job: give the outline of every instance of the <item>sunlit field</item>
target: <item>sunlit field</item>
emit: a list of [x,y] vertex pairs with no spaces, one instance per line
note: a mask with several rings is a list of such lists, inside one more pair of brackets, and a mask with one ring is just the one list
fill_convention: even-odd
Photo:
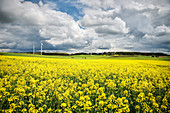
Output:
[[46,112],[68,112],[72,113],[83,112],[89,113],[99,112],[101,113],[106,112],[111,113],[134,112],[138,113],[143,112],[160,112],[166,113],[170,112],[170,61],[148,60],[127,60],[99,59],[87,60],[89,59],[61,59],[47,58],[29,57],[7,56],[0,56],[0,112],[7,112],[5,113],[13,112],[22,113],[30,112],[34,113],[39,112],[39,113]]

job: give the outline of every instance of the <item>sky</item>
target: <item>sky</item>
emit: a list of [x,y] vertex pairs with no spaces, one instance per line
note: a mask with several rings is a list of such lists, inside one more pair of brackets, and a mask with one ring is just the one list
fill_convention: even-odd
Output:
[[46,52],[97,52],[107,51],[105,52],[114,51],[122,51],[149,52],[161,52],[170,54],[170,0],[0,0],[0,51],[13,52],[31,52],[34,45],[37,52],[40,51],[40,42],[44,43],[43,44],[43,51]]

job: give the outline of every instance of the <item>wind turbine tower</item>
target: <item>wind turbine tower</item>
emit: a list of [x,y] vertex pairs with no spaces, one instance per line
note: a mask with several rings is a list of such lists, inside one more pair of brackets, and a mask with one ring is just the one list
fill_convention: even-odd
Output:
[[43,44],[41,40],[41,56],[42,54],[42,48]]
[[33,54],[35,54],[35,47],[33,43]]
[[103,54],[103,41],[102,43],[102,56]]
[[91,56],[92,54],[92,39],[91,41]]

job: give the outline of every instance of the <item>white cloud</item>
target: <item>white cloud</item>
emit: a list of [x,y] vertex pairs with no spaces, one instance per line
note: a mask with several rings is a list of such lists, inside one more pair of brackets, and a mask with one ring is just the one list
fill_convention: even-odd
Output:
[[[6,44],[6,46],[2,46],[2,48],[5,47],[23,49],[30,49],[32,48],[32,44],[34,44],[38,46],[37,48],[39,48],[39,44],[40,40],[44,40],[44,43],[52,44],[55,50],[55,46],[63,46],[60,44],[64,44],[75,45],[71,47],[74,48],[80,48],[86,46],[85,44],[85,40],[89,40],[90,38],[97,37],[97,35],[94,30],[89,29],[85,30],[81,29],[78,24],[78,23],[74,21],[73,17],[65,13],[51,9],[48,4],[43,4],[40,0],[39,4],[35,4],[31,2],[28,2],[16,0],[1,0],[1,4],[2,7],[0,11],[4,14],[6,14],[6,18],[9,19],[8,24],[3,24],[5,21],[1,20],[2,24],[5,27],[3,27],[1,32],[2,32],[4,28],[7,30],[3,33],[0,33],[0,39],[4,41],[0,43],[2,45]],[[10,46],[13,41],[13,46]],[[66,47],[65,47],[64,49],[70,49]],[[9,8],[5,7],[9,6]],[[2,15],[3,19],[4,15]]]
[[157,26],[155,30],[155,33],[158,34],[169,34],[170,32],[170,27],[168,27],[164,25],[160,26]]
[[[169,34],[169,29],[168,25],[170,26],[168,13],[170,10],[169,6],[170,2],[166,0],[161,1],[157,0],[149,0],[151,1],[143,0],[139,1],[135,0],[113,0],[111,4],[109,5],[103,5],[105,1],[103,0],[93,0],[91,3],[90,0],[80,0],[81,2],[87,6],[83,11],[85,15],[82,19],[82,20],[79,21],[83,27],[89,28],[93,28],[98,34],[100,36],[116,46],[120,49],[141,50],[139,49],[147,50],[148,47],[150,51],[155,51],[155,48],[161,48],[163,51],[162,47],[168,48],[169,47],[165,42],[169,42],[169,40],[167,34]],[[117,19],[118,17],[119,21],[115,21],[116,17]],[[163,49],[169,51],[170,49]],[[166,24],[163,27],[162,24]],[[124,35],[121,34],[123,33]]]
[[93,16],[85,15],[83,19],[78,22],[84,27],[88,28],[92,28],[98,33],[114,34],[121,33],[128,33],[129,31],[127,27],[126,29],[126,24],[121,18],[117,17],[113,19],[110,17],[98,17],[94,15]]
[[127,27],[126,29],[126,23],[119,18],[117,16],[115,19],[110,21],[110,25],[108,24],[97,27],[95,27],[96,32],[99,33],[114,34],[124,33],[128,33],[129,31]]
[[102,8],[106,9],[111,8],[115,6],[114,1],[115,0],[80,0],[80,4],[81,3],[88,6],[89,7],[96,9]]
[[89,48],[93,40],[93,49],[100,48],[101,42],[105,43],[105,48],[111,48],[113,46],[121,50],[147,50],[147,49],[151,51],[157,49],[166,51],[170,51],[168,44],[169,43],[170,25],[169,19],[170,19],[169,13],[170,11],[170,2],[167,0],[139,0],[141,1],[135,0],[79,0],[72,2],[68,0],[67,2],[76,4],[77,8],[81,8],[81,12],[84,16],[80,18],[77,22],[74,20],[73,15],[70,15],[65,12],[61,12],[57,6],[61,4],[54,4],[48,0],[45,0],[45,3],[41,1],[37,4],[33,3],[29,1],[19,0],[0,0],[0,49],[32,49],[32,44],[35,44],[39,50],[40,46],[40,41],[43,40],[46,49],[58,49],[67,51],[68,50],[84,50],[84,48]]

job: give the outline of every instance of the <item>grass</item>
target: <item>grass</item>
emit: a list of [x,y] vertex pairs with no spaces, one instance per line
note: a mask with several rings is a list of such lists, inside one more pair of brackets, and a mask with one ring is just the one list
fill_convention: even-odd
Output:
[[170,56],[159,57],[143,56],[110,56],[94,55],[73,55],[69,56],[55,55],[40,55],[34,54],[36,55],[31,54],[21,53],[14,53],[0,52],[0,55],[11,56],[16,56],[27,57],[31,57],[46,58],[50,58],[65,59],[91,59],[89,60],[98,59],[106,59],[121,60],[157,60],[166,61],[170,61]]

